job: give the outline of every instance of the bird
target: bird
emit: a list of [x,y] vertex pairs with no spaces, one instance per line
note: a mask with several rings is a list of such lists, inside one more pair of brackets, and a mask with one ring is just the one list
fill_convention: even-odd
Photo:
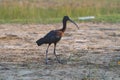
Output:
[[62,21],[63,25],[64,26],[60,29],[54,30],[52,30],[43,37],[37,40],[36,43],[39,47],[40,46],[43,44],[48,44],[46,51],[46,56],[45,63],[48,64],[48,50],[50,45],[53,44],[54,44],[54,52],[53,52],[55,56],[57,61],[60,63],[62,62],[58,59],[58,58],[56,54],[56,45],[61,39],[66,29],[67,21],[69,21],[76,25],[77,28],[79,29],[78,25],[72,20],[67,16],[64,16]]

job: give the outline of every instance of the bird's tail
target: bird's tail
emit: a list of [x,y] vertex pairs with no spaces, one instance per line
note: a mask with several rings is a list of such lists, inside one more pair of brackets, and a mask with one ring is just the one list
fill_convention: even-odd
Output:
[[43,44],[44,44],[44,38],[42,38],[36,41],[36,42],[38,46],[39,46]]

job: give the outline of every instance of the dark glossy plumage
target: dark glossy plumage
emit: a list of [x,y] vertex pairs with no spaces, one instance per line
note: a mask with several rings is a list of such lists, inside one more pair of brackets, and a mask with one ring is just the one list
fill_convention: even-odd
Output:
[[61,36],[62,38],[64,31],[65,33],[66,28],[66,24],[68,20],[69,21],[73,23],[78,27],[78,26],[75,22],[70,19],[69,18],[68,16],[64,16],[63,19],[63,28],[58,30],[53,30],[48,33],[42,38],[40,38],[40,39],[36,41],[37,45],[39,46],[43,44],[48,44],[48,46],[46,50],[46,63],[47,65],[48,61],[47,55],[49,47],[53,42],[54,44],[54,55],[55,55],[58,62],[60,63],[61,61],[57,58],[56,51],[56,45],[59,40],[60,42]]
[[53,30],[51,31],[46,35],[42,38],[36,41],[37,45],[39,46],[43,44],[49,44],[49,45],[53,43],[57,43],[61,38],[63,36],[58,35],[59,33],[59,31],[57,30]]

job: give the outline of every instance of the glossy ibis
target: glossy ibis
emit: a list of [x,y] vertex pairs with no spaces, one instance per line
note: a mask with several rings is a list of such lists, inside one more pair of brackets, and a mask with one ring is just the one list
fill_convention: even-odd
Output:
[[48,62],[48,58],[47,57],[49,45],[50,46],[53,42],[54,46],[54,54],[58,62],[61,63],[61,62],[58,58],[56,54],[56,45],[60,40],[64,33],[66,29],[67,20],[68,21],[69,21],[76,25],[77,28],[79,29],[78,25],[67,16],[64,16],[63,19],[63,28],[62,29],[54,30],[51,31],[42,38],[40,38],[40,39],[36,41],[37,45],[39,46],[43,44],[48,44],[48,46],[46,50],[46,65]]

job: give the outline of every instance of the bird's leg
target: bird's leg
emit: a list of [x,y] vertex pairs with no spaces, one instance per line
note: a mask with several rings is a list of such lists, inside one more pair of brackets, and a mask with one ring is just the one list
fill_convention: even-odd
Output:
[[54,55],[55,55],[58,62],[61,63],[61,62],[58,58],[56,54],[56,43],[54,43]]
[[46,50],[46,64],[48,64],[48,56],[47,58],[48,51],[50,44],[49,44]]

